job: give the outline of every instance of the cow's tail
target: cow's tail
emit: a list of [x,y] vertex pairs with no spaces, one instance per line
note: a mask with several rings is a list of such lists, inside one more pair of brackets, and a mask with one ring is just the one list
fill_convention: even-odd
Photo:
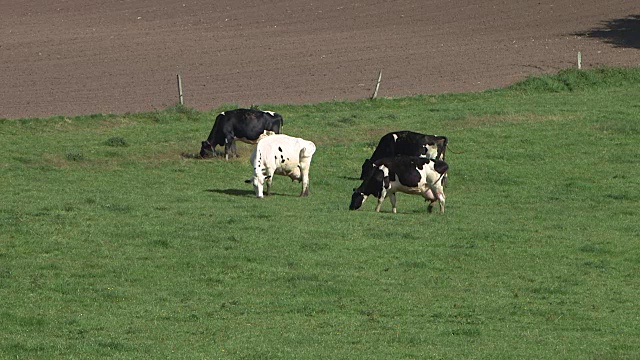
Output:
[[307,155],[308,152],[306,147],[304,147],[300,150],[299,154],[299,158],[300,160],[304,158],[309,157],[309,155]]
[[284,134],[283,128],[284,126],[284,119],[281,114],[277,114],[278,116],[277,120],[279,124],[278,129],[279,130],[275,133],[281,134]]
[[464,151],[458,152],[451,150],[452,149],[448,146],[447,145],[448,150],[453,153],[458,154],[464,154]]
[[309,142],[306,146],[302,147],[299,154],[300,158],[307,157],[312,157],[316,150],[316,145],[311,142]]
[[439,158],[443,160],[445,160],[446,156],[446,152],[448,147],[448,137],[444,136],[442,136],[443,141],[441,153]]

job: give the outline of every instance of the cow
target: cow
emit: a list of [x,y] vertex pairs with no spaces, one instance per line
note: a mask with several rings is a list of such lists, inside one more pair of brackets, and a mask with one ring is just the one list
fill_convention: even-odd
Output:
[[245,181],[247,183],[252,183],[257,197],[262,199],[264,195],[263,190],[264,184],[266,181],[266,195],[270,195],[273,174],[288,176],[294,181],[302,182],[301,198],[309,195],[309,170],[313,154],[315,153],[316,147],[314,143],[310,141],[282,134],[275,134],[277,135],[266,136],[259,141],[251,156],[250,161],[253,166],[254,171],[253,178]]
[[375,161],[386,157],[390,157],[398,155],[417,156],[433,159],[445,160],[445,156],[448,140],[446,136],[428,135],[410,131],[398,131],[391,132],[383,136],[380,140],[370,159],[366,159],[362,166],[362,170],[360,178],[362,180],[366,179],[373,170],[373,165]]
[[200,156],[203,158],[214,152],[215,147],[224,145],[225,160],[229,160],[229,155],[237,156],[235,141],[236,139],[246,143],[256,144],[260,135],[267,131],[271,131],[278,134],[281,133],[283,125],[283,119],[281,115],[273,112],[250,109],[237,109],[229,111],[223,112],[217,116],[212,129],[207,139],[201,143]]
[[373,165],[373,170],[358,188],[354,189],[349,209],[356,210],[360,208],[368,196],[373,195],[378,199],[375,211],[379,212],[386,195],[390,197],[393,213],[397,213],[396,202],[396,192],[421,195],[430,203],[427,209],[431,213],[434,202],[439,201],[440,212],[444,214],[445,198],[442,181],[448,169],[447,163],[441,160],[400,155],[377,160]]

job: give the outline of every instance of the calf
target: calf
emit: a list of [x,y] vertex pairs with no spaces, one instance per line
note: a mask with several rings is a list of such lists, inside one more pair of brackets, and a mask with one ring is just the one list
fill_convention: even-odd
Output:
[[366,159],[362,167],[360,179],[363,180],[368,177],[373,170],[373,164],[378,160],[387,157],[392,157],[398,155],[402,155],[423,157],[433,159],[445,160],[445,156],[448,140],[446,136],[428,135],[410,131],[396,131],[384,135],[380,140],[370,159]]
[[254,170],[253,178],[244,182],[253,183],[257,198],[263,198],[263,186],[266,181],[266,194],[270,195],[273,174],[283,175],[289,177],[294,181],[302,182],[302,190],[300,196],[309,196],[309,169],[312,157],[316,150],[315,144],[310,141],[285,135],[272,135],[267,136],[260,140],[251,156],[251,160]]
[[257,143],[261,134],[266,131],[271,131],[278,134],[282,131],[283,121],[282,116],[276,113],[251,109],[237,109],[220,113],[216,118],[215,122],[207,140],[203,141],[201,145],[200,156],[205,157],[214,152],[214,148],[219,145],[225,147],[224,153],[227,160],[230,154],[237,157],[235,141],[236,139],[244,142],[253,144]]
[[432,212],[433,202],[439,201],[440,213],[444,213],[445,202],[442,181],[448,169],[448,165],[444,161],[418,157],[398,156],[380,159],[373,164],[373,170],[358,188],[354,189],[349,210],[358,210],[370,194],[379,199],[375,211],[379,212],[383,201],[387,195],[390,197],[393,213],[397,213],[396,202],[396,192],[422,195],[426,201],[430,201],[427,211]]

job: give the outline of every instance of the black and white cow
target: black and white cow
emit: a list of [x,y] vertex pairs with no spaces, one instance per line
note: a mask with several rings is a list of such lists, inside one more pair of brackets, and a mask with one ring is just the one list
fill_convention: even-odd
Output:
[[410,131],[396,131],[384,135],[380,140],[370,159],[366,159],[362,167],[360,179],[363,180],[372,172],[374,162],[385,157],[392,157],[398,155],[402,155],[423,157],[433,159],[445,160],[445,156],[448,140],[446,136],[428,135]]
[[294,181],[302,182],[302,188],[300,196],[309,196],[309,170],[313,154],[315,153],[316,147],[314,143],[310,141],[282,134],[276,135],[266,136],[260,140],[251,156],[251,163],[254,169],[254,174],[252,179],[244,181],[247,183],[252,183],[258,198],[264,197],[263,190],[264,184],[266,181],[266,195],[270,195],[273,174],[288,176]]
[[401,192],[409,194],[417,194],[423,196],[426,201],[430,201],[427,211],[431,212],[434,202],[439,201],[440,212],[444,214],[445,200],[442,181],[448,169],[448,165],[444,161],[418,157],[411,157],[402,156],[388,157],[377,160],[373,165],[373,170],[358,188],[354,189],[349,209],[356,210],[360,208],[368,196],[372,195],[379,200],[374,211],[379,212],[383,201],[387,195],[390,197],[393,213],[397,213],[396,202],[396,192]]
[[272,131],[278,134],[282,132],[283,120],[282,116],[277,113],[252,109],[238,109],[220,113],[216,118],[214,125],[207,139],[201,143],[200,157],[206,157],[213,153],[215,147],[224,145],[225,149],[224,151],[225,157],[228,161],[229,155],[237,156],[235,141],[236,139],[247,143],[253,144],[257,143],[261,134],[266,131]]

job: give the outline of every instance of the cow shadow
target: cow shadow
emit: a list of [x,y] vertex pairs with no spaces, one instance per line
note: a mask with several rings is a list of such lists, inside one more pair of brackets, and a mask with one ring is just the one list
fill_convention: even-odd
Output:
[[219,147],[212,151],[206,151],[204,156],[201,156],[200,152],[183,152],[180,154],[182,158],[187,159],[203,160],[214,159],[225,159],[225,157],[224,150]]
[[183,153],[180,154],[182,158],[187,159],[199,160],[220,159],[225,159],[224,154],[219,152],[211,153],[212,152],[207,153],[204,157],[200,155],[200,153],[181,152]]
[[198,160],[203,159],[200,155],[199,153],[191,153],[183,152],[182,154],[181,152],[181,157],[185,159],[193,159]]
[[237,196],[241,196],[245,197],[247,196],[251,196],[255,197],[255,193],[253,190],[237,189],[208,189],[204,191],[210,192],[228,195]]
[[602,26],[598,27],[582,32],[571,34],[578,36],[586,36],[594,38],[600,38],[605,42],[613,45],[617,47],[635,48],[640,50],[640,15],[631,15],[624,18],[608,20],[602,22]]
[[[215,193],[228,195],[242,197],[256,197],[255,190],[235,189],[207,189],[204,191]],[[281,196],[288,197],[299,197],[295,194],[288,194],[284,193],[272,192],[271,195],[265,197]]]

